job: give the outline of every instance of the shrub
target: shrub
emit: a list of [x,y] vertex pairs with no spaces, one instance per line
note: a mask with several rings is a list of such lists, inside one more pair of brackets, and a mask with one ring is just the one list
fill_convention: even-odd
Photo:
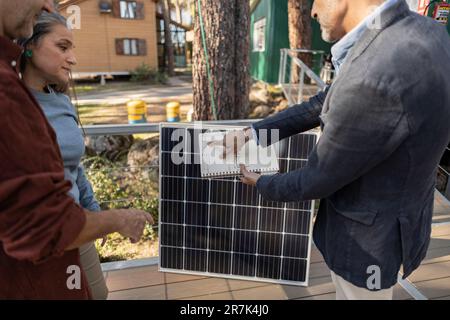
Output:
[[148,65],[144,63],[143,63],[130,72],[131,76],[131,81],[136,82],[147,82],[153,84],[166,84],[168,79],[167,75],[166,74],[153,69]]
[[[135,208],[149,212],[152,216],[156,225],[158,220],[158,191],[155,187],[156,183],[152,179],[156,175],[151,175],[141,170],[149,170],[144,169],[131,172],[129,168],[125,166],[123,162],[113,162],[105,158],[98,156],[83,159],[83,164],[86,170],[87,177],[91,183],[97,200],[103,210],[119,208]],[[143,236],[138,244],[132,244],[126,239],[117,233],[108,235],[108,240],[105,247],[99,247],[101,241],[97,241],[96,245],[102,262],[137,258],[144,257],[150,253],[143,251],[148,251],[157,238],[158,234],[157,229],[147,225],[144,231]]]

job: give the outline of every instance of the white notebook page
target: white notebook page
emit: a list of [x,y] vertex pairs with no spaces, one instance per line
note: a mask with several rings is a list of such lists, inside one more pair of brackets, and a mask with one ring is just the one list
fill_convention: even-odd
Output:
[[265,174],[275,173],[279,171],[279,166],[275,150],[272,146],[265,148],[257,145],[256,141],[250,139],[238,152],[237,157],[231,152],[224,158],[222,158],[224,148],[220,145],[208,145],[209,142],[216,141],[223,141],[223,137],[227,133],[222,131],[218,132],[208,132],[200,135],[199,139],[201,154],[201,173],[202,177],[219,176],[232,176],[240,174],[240,164],[245,164],[248,170],[252,172],[259,172]]

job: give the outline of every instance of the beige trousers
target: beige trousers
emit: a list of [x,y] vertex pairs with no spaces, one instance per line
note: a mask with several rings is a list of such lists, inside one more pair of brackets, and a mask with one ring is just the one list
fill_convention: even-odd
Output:
[[336,300],[393,300],[393,287],[387,289],[376,291],[371,291],[365,288],[361,288],[354,285],[344,279],[338,275],[331,271],[332,280],[336,288]]
[[84,271],[91,290],[92,298],[95,300],[106,300],[108,296],[109,291],[106,284],[101,267],[100,260],[94,242],[91,242],[79,248],[81,265]]

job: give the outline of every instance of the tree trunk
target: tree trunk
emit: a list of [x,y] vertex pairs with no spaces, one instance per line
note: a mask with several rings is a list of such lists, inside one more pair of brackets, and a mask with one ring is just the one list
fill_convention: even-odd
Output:
[[[311,15],[310,0],[288,0],[288,9],[289,31],[289,40],[291,49],[311,49],[312,38]],[[312,66],[312,58],[311,54],[298,54],[297,56],[310,67]],[[298,76],[299,69],[295,67],[292,74],[294,83],[298,82]]]
[[164,19],[164,40],[165,38],[164,45],[165,60],[164,66],[165,64],[166,73],[170,76],[174,76],[174,49],[172,41],[172,36],[170,26],[171,19],[170,16],[171,0],[159,0],[161,1]]
[[[249,69],[250,62],[249,58],[250,42],[250,10],[249,1],[237,0],[201,0],[201,6],[211,73],[211,80],[213,84],[213,98],[215,102],[217,116],[217,120],[232,119],[240,119],[247,116],[249,107],[250,74]],[[196,9],[194,28],[195,35],[193,53],[194,62],[193,67],[194,115],[194,120],[209,120],[214,119],[205,54],[202,39],[197,1],[195,1]]]

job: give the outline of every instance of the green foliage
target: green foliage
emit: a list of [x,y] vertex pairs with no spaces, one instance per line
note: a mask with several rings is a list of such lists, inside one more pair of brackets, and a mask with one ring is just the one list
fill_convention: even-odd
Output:
[[90,158],[84,159],[83,162],[88,178],[92,185],[97,199],[103,210],[118,208],[134,208],[143,210],[151,213],[156,222],[158,216],[158,207],[157,190],[154,189],[155,183],[151,178],[152,176],[147,173],[143,169],[132,171],[128,168],[120,163],[115,163],[102,157],[97,156]]
[[83,164],[86,170],[86,174],[92,185],[97,200],[101,205],[102,209],[105,210],[115,207],[115,203],[110,201],[124,199],[126,196],[126,190],[120,186],[120,176],[117,176],[114,168],[116,165],[108,159],[98,156],[89,158],[83,160]]
[[[83,159],[83,164],[86,170],[86,174],[92,185],[96,198],[100,204],[102,210],[134,208],[149,212],[152,216],[156,225],[158,220],[158,208],[159,210],[157,183],[156,181],[158,174],[153,172],[152,174],[144,169],[132,170],[121,162],[113,162],[105,158],[98,156]],[[102,262],[120,260],[132,259],[157,254],[155,250],[158,233],[154,230],[152,226],[146,225],[143,236],[138,244],[132,244],[118,233],[108,235],[108,241],[104,247],[100,246],[101,240],[97,241],[96,245]]]
[[166,74],[153,69],[148,65],[144,63],[143,63],[137,67],[132,71],[130,72],[131,76],[131,81],[136,82],[146,82],[150,84],[166,84],[168,80],[168,78]]
[[75,85],[75,90],[77,94],[90,92],[94,90],[95,89],[94,86],[86,85],[77,85],[76,87]]

